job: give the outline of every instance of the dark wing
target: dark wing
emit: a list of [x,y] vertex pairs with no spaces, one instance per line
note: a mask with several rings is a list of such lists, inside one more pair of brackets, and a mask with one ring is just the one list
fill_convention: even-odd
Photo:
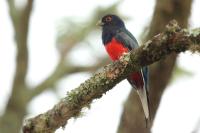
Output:
[[116,33],[115,38],[116,40],[120,42],[124,45],[126,46],[124,47],[126,47],[130,50],[135,49],[133,48],[138,48],[139,46],[137,40],[135,38],[128,30],[124,29],[121,29]]
[[[120,29],[115,36],[115,39],[120,42],[126,47],[130,50],[135,49],[133,48],[138,48],[139,46],[137,41],[133,35],[126,29]],[[148,69],[147,67],[143,67],[142,69],[143,77],[144,75],[145,85],[146,90],[148,87],[148,78],[149,74],[148,73]]]

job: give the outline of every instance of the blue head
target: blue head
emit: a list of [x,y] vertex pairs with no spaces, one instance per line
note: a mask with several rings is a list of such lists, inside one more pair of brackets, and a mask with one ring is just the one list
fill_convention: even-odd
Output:
[[102,36],[103,44],[105,44],[110,41],[111,41],[112,37],[116,35],[117,31],[122,28],[125,28],[125,24],[124,23],[118,16],[110,14],[106,15],[97,23],[97,25],[102,26],[102,31],[103,29]]
[[99,23],[99,25],[103,27],[103,29],[106,28],[112,28],[110,27],[114,28],[118,28],[125,27],[124,23],[118,16],[110,14],[106,15],[101,19],[101,21]]

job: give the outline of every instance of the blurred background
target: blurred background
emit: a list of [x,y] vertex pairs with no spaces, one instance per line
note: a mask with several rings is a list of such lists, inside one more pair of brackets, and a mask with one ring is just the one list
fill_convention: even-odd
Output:
[[[76,87],[105,65],[111,62],[108,58],[101,41],[101,29],[94,24],[104,15],[109,13],[113,13],[118,15],[125,20],[126,26],[134,35],[141,45],[149,39],[163,30],[166,24],[172,19],[176,19],[179,23],[181,27],[188,28],[200,27],[200,0],[194,0],[122,0],[86,0],[82,1],[78,0],[19,0],[0,0],[0,18],[1,22],[0,29],[0,80],[1,84],[0,89],[0,133],[17,133],[21,132],[21,127],[25,118],[29,118],[44,112],[51,108],[58,102],[60,98],[65,97],[67,92]],[[199,53],[194,53],[186,52],[179,55],[173,54],[166,58],[150,66],[150,90],[151,110],[153,123],[151,129],[152,133],[200,133],[200,91],[199,87],[200,71],[199,67],[200,63]],[[146,133],[150,132],[145,126],[143,112],[138,98],[135,94],[126,80],[124,80],[100,99],[93,102],[90,109],[83,109],[82,117],[69,120],[65,128],[58,129],[55,133],[65,133],[63,132],[76,133],[84,132],[91,133]]]

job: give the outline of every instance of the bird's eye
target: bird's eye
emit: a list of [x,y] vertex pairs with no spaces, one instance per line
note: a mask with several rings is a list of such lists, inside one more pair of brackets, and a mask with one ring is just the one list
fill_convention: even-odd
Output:
[[109,16],[107,17],[106,18],[106,22],[110,22],[112,19],[113,18]]

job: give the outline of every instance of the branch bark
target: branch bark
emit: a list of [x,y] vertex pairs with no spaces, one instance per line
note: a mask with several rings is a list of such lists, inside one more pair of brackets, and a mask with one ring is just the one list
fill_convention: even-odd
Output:
[[149,65],[159,60],[160,60],[173,53],[178,53],[183,52],[190,49],[194,46],[199,48],[195,50],[199,52],[200,42],[200,29],[190,32],[187,30],[181,29],[175,21],[171,21],[166,27],[165,31],[155,36],[150,40],[145,43],[146,44],[139,48],[132,51],[127,55],[126,55],[120,60],[106,66],[102,72],[94,74],[94,76],[87,80],[78,87],[73,90],[67,94],[67,97],[61,99],[59,103],[57,104],[51,109],[45,113],[39,115],[34,118],[29,119],[25,121],[23,128],[23,132],[27,133],[54,132],[58,128],[65,125],[71,117],[77,117],[81,111],[82,108],[87,106],[95,99],[102,97],[102,95],[114,87],[118,83],[129,75],[129,73],[136,71],[147,65]]

